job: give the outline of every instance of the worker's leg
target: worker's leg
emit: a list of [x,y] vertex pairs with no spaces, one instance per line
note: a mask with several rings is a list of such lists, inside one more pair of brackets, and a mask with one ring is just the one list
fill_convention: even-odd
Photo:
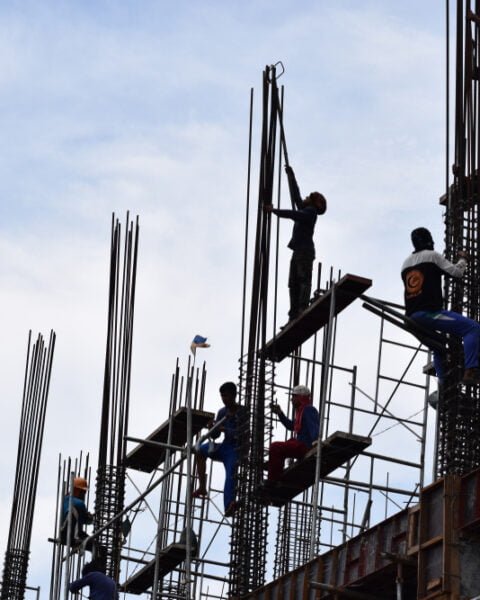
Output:
[[203,497],[207,496],[207,485],[206,464],[206,460],[208,453],[209,443],[201,444],[196,452],[195,459],[195,465],[199,483],[197,488],[192,494],[193,497]]
[[281,476],[286,458],[302,458],[308,451],[308,447],[303,443],[295,439],[291,439],[284,442],[275,442],[271,444],[269,451],[268,476],[268,481],[277,481]]
[[305,310],[308,306],[310,301],[312,278],[313,262],[314,256],[310,252],[306,253],[301,252],[298,257],[297,262],[298,292],[298,310],[299,314]]
[[442,310],[433,312],[420,311],[411,315],[413,319],[428,328],[445,333],[450,333],[462,337],[464,346],[465,364],[465,368],[477,368],[479,359],[478,355],[480,347],[480,324],[473,320],[453,311]]
[[224,507],[226,511],[235,498],[235,482],[236,468],[238,461],[237,453],[234,446],[230,444],[222,443],[218,448],[217,455],[224,464],[225,472],[224,497]]
[[289,290],[290,301],[289,320],[293,320],[298,316],[299,310],[298,301],[299,291],[298,268],[298,254],[294,251],[291,258],[290,264],[288,284]]

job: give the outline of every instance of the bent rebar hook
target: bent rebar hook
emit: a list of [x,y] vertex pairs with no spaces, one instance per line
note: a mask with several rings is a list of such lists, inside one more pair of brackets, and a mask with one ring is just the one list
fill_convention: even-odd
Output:
[[[277,80],[285,73],[285,69],[284,65],[282,61],[279,61],[269,67],[268,68],[267,75],[267,79],[271,84],[272,80],[269,76],[271,72],[275,73],[274,79]],[[277,66],[281,66],[281,71],[278,75],[277,73]]]

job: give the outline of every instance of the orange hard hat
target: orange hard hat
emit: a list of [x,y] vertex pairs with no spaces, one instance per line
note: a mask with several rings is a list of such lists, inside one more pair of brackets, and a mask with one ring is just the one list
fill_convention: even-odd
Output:
[[81,477],[75,477],[73,480],[73,488],[76,489],[84,490],[84,491],[88,490],[88,483],[86,479]]

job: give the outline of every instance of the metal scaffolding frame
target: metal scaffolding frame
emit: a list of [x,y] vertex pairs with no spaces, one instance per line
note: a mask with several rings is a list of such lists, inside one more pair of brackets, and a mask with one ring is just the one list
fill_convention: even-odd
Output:
[[[411,372],[421,373],[426,351],[408,338],[397,341],[385,333],[391,325],[381,310],[375,391],[370,394],[359,385],[357,366],[343,366],[338,359],[337,284],[342,274],[331,269],[327,281],[321,286],[322,269],[319,265],[316,298],[329,297],[329,314],[324,326],[280,363],[266,358],[264,351],[269,330],[277,335],[277,307],[279,227],[277,223],[275,252],[270,250],[271,223],[262,206],[273,202],[275,165],[287,154],[282,118],[283,98],[276,85],[276,67],[267,67],[263,75],[263,116],[258,205],[250,208],[248,182],[239,396],[250,417],[250,439],[246,438],[237,476],[237,507],[231,527],[212,497],[212,469],[210,469],[210,500],[191,500],[193,453],[202,426],[193,430],[193,416],[203,409],[206,380],[205,365],[200,373],[189,359],[186,377],[181,376],[178,361],[172,379],[166,438],[133,438],[128,435],[128,401],[137,238],[130,226],[126,250],[126,306],[119,310],[117,285],[111,281],[118,276],[119,237],[112,227],[112,258],[109,320],[100,460],[105,471],[106,461],[120,473],[119,486],[97,487],[96,508],[111,494],[108,514],[97,520],[91,538],[106,546],[111,558],[110,573],[118,581],[121,560],[125,564],[122,588],[126,593],[147,594],[152,598],[186,599],[235,598],[246,595],[263,584],[268,577],[279,577],[327,549],[339,544],[415,499],[424,480],[429,375],[411,378]],[[341,427],[348,434],[360,433],[375,437],[395,426],[409,442],[414,438],[415,457],[396,458],[394,448],[374,448],[350,458],[337,470],[321,476],[322,444],[316,446],[315,483],[280,509],[266,505],[256,494],[276,426],[269,404],[279,395],[301,382],[310,386],[321,417],[321,441]],[[153,466],[149,483],[136,483],[130,473],[132,451],[127,454],[126,443],[135,440],[142,448],[155,448],[160,460]],[[249,244],[248,223],[252,211],[256,219],[255,246],[249,269],[248,250]],[[126,325],[124,341],[114,338],[117,315]],[[138,495],[125,506],[126,479],[130,482]],[[178,411],[183,409],[185,419],[181,425],[184,438],[177,442]],[[152,526],[143,524],[142,509],[153,517],[155,534],[151,539]],[[393,366],[401,371],[391,373],[392,362],[385,357],[393,347],[397,355]],[[413,398],[421,397],[420,410],[406,410]],[[251,94],[249,169],[250,176],[253,101]],[[218,560],[218,546],[230,553],[229,561]],[[132,527],[127,540],[122,538],[122,521]],[[280,127],[281,151],[277,144],[277,123]],[[251,295],[248,319],[246,307],[247,294]],[[75,557],[70,573],[80,568]],[[278,201],[281,193],[279,177],[277,185]],[[406,335],[393,326],[396,335]],[[119,394],[111,401],[111,391]],[[276,269],[268,268],[273,259]],[[106,474],[99,468],[100,479]],[[152,543],[148,546],[146,530]]]
[[[446,60],[447,77],[446,110],[447,131],[446,142],[446,191],[440,202],[444,207],[446,258],[456,262],[458,249],[466,251],[469,256],[468,270],[462,280],[448,278],[445,283],[445,306],[478,321],[480,317],[479,211],[478,207],[480,188],[479,172],[480,60],[480,3],[476,0],[457,0],[454,11],[456,44],[455,53],[455,89],[453,165],[450,170],[450,104],[449,100],[450,84],[449,64],[450,60],[450,3],[446,1],[447,37]],[[459,341],[451,340],[448,357],[449,368],[444,383],[439,412],[437,467],[438,476],[449,474],[464,474],[480,465],[480,443],[473,427],[480,418],[480,397],[479,386],[466,387],[461,384],[463,369],[463,351]]]
[[[232,532],[230,586],[229,596],[233,598],[247,594],[264,583],[267,573],[276,577],[302,564],[320,552],[367,528],[377,517],[380,501],[385,504],[385,514],[402,507],[399,502],[410,502],[417,497],[425,478],[425,439],[427,423],[428,374],[422,375],[422,360],[427,361],[427,351],[393,326],[393,336],[386,338],[384,331],[391,326],[386,315],[380,310],[380,335],[375,392],[371,397],[357,385],[357,366],[344,367],[337,364],[336,353],[337,319],[334,308],[336,278],[331,268],[329,280],[321,287],[321,265],[319,266],[316,297],[330,290],[331,296],[329,323],[310,340],[292,353],[287,366],[265,360],[263,351],[267,330],[272,329],[274,340],[277,333],[278,223],[275,250],[270,245],[271,226],[263,211],[263,204],[272,203],[275,162],[288,161],[283,123],[283,91],[279,93],[276,83],[276,66],[267,67],[263,74],[262,117],[258,206],[250,207],[250,190],[253,106],[253,91],[250,104],[250,131],[247,194],[240,376],[241,400],[250,411],[252,437],[249,455],[240,465],[237,490],[240,505],[235,515]],[[351,433],[358,427],[370,435],[379,435],[379,427],[397,427],[414,440],[419,454],[410,460],[397,459],[393,451],[366,452],[348,462],[339,476],[319,477],[322,444],[318,444],[315,483],[299,500],[295,499],[279,509],[263,506],[256,497],[255,490],[261,480],[274,425],[269,403],[280,392],[290,389],[301,382],[310,386],[321,415],[322,440],[336,427],[338,415],[342,414],[346,431]],[[384,349],[393,347],[399,352],[409,354],[400,373],[395,375],[382,373]],[[420,398],[418,416],[406,414],[395,403],[397,397],[405,393],[410,397]],[[341,402],[335,396],[338,374],[350,376],[348,402]],[[248,263],[250,212],[256,220],[254,251]],[[397,484],[394,476],[400,471],[407,471],[407,483]],[[281,148],[276,148],[276,118],[281,128]],[[273,566],[268,563],[268,547],[274,546]],[[380,390],[388,385],[392,388],[384,401]],[[413,369],[424,380],[410,380]],[[251,296],[248,320],[246,307],[248,292]],[[269,299],[269,286],[274,288],[273,299]],[[279,176],[277,186],[278,200],[281,192]],[[275,264],[275,270],[269,270],[269,260]],[[331,497],[336,498],[334,506],[328,504]],[[394,339],[398,334],[402,339],[398,343]],[[340,535],[334,535],[339,525]],[[338,509],[338,495],[342,502]],[[358,515],[358,504],[363,510]]]
[[[164,454],[161,462],[153,472],[152,478],[160,474],[162,481],[156,496],[149,499],[148,514],[135,525],[136,517],[132,519],[132,532],[122,554],[122,558],[128,566],[123,586],[124,591],[144,589],[153,598],[171,599],[210,598],[219,597],[217,592],[209,593],[210,582],[218,582],[225,587],[229,562],[218,560],[214,541],[220,538],[227,544],[230,526],[217,504],[215,496],[223,492],[214,488],[212,479],[213,467],[209,472],[210,497],[206,499],[191,499],[193,457],[195,446],[206,439],[209,432],[200,437],[198,424],[193,428],[193,422],[201,416],[206,423],[214,415],[203,410],[207,375],[205,362],[200,370],[189,357],[186,376],[181,375],[178,358],[172,379],[168,421],[166,425],[166,443],[156,443],[158,451],[162,450]],[[145,540],[133,541],[138,531],[145,533],[145,520],[151,521],[153,517],[156,533],[145,548]],[[135,482],[129,464],[130,453],[126,458],[127,477],[137,492],[141,489],[141,482]],[[126,440],[138,442],[142,446],[155,443],[149,440],[130,437]],[[182,427],[187,443],[180,445],[176,441]],[[138,503],[135,510],[138,514],[142,509],[142,503]],[[168,556],[174,554],[174,560],[170,564]],[[158,512],[154,513],[154,506],[158,501]]]
[[[53,543],[51,566],[50,587],[49,600],[67,600],[69,596],[68,585],[73,580],[81,577],[81,570],[85,561],[84,549],[73,545],[71,520],[72,516],[72,511],[68,509],[66,544],[62,544],[62,524],[64,524],[63,503],[66,496],[73,497],[73,479],[77,476],[82,476],[87,480],[90,491],[91,469],[89,455],[80,454],[74,461],[71,457],[64,459],[59,455],[57,480],[56,505],[53,537],[48,540]],[[89,499],[89,493],[88,491],[84,502],[88,507]]]

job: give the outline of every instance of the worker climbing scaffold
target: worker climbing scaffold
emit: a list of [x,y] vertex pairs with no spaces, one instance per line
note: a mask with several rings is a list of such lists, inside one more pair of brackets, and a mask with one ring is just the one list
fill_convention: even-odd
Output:
[[219,389],[224,406],[218,412],[215,420],[209,423],[209,428],[213,429],[209,437],[217,440],[223,431],[224,439],[219,443],[209,441],[199,446],[196,451],[196,467],[199,483],[198,487],[192,494],[192,498],[204,498],[208,496],[207,485],[206,462],[207,457],[212,460],[222,462],[225,468],[224,501],[225,516],[231,516],[234,512],[236,507],[235,496],[235,475],[240,455],[241,441],[244,437],[247,422],[245,408],[240,406],[236,401],[237,389],[233,382],[224,382]]
[[62,504],[62,511],[60,529],[60,541],[62,545],[69,547],[73,550],[82,552],[88,550],[94,557],[105,558],[106,551],[104,547],[98,544],[95,539],[91,538],[85,530],[86,525],[92,524],[95,516],[88,511],[85,501],[86,494],[89,486],[87,480],[83,477],[72,477],[70,486],[72,491],[64,496]]
[[282,442],[273,442],[269,449],[268,476],[265,486],[270,487],[274,485],[281,476],[286,458],[302,459],[318,440],[319,432],[319,414],[317,409],[313,406],[310,389],[302,384],[294,387],[291,398],[294,411],[294,420],[289,419],[283,412],[278,404],[272,404],[272,412],[278,416],[282,424],[290,431],[294,431],[294,437]]
[[[459,336],[462,338],[464,347],[464,365],[465,369],[462,381],[464,385],[472,385],[480,383],[479,359],[480,337],[480,324],[456,312],[443,309],[442,284],[442,276],[461,278],[467,267],[467,254],[462,251],[458,252],[458,262],[453,264],[440,254],[434,251],[434,242],[429,229],[421,227],[412,231],[411,236],[414,252],[404,261],[401,271],[404,287],[406,315],[426,329]],[[441,386],[445,376],[445,367],[442,355],[434,349],[434,367]]]

